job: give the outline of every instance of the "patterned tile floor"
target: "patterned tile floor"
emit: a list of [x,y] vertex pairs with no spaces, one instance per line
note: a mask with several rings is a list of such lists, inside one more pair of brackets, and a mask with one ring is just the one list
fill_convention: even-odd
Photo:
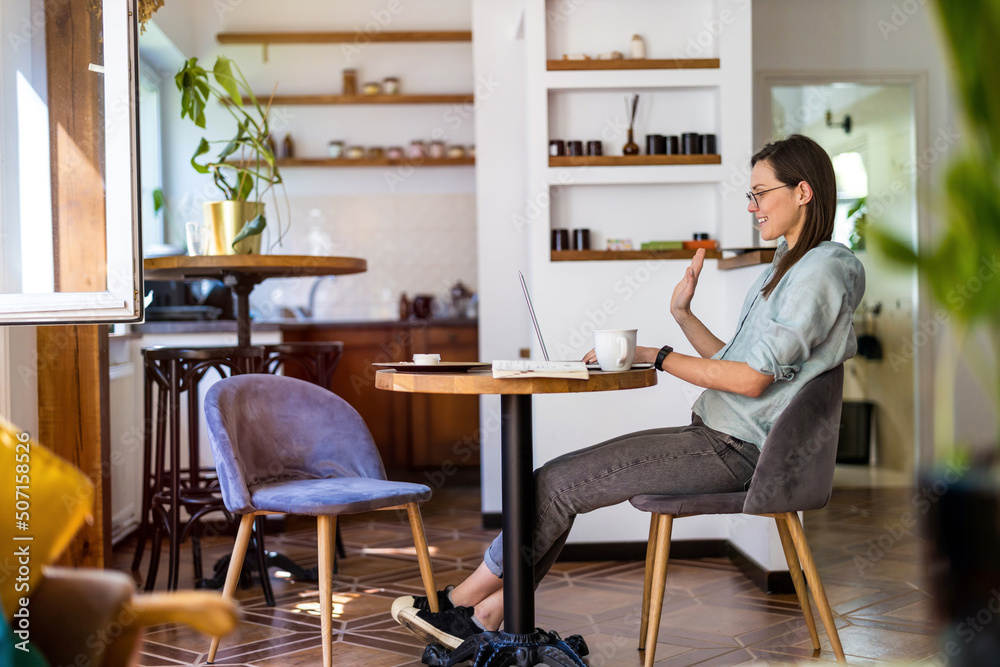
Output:
[[[943,664],[931,618],[930,600],[920,563],[921,539],[899,530],[904,512],[913,511],[912,492],[904,489],[837,489],[827,509],[806,514],[805,528],[837,619],[840,636],[850,664]],[[663,666],[833,661],[833,654],[821,629],[822,650],[815,656],[795,596],[765,595],[726,559],[671,560],[656,659]],[[394,623],[387,613],[396,595],[423,592],[405,514],[377,512],[341,520],[347,554],[334,581],[334,666],[400,667],[421,665],[422,643]],[[590,646],[590,666],[641,665],[637,646],[644,563],[632,561],[558,563],[537,592],[537,624],[564,635],[582,634]],[[223,641],[215,665],[293,666],[321,664],[317,585],[278,577],[271,569],[278,606],[266,607],[258,585],[237,592],[245,617],[239,628]],[[482,552],[495,533],[480,529],[479,488],[443,489],[422,509],[439,588],[460,581],[479,564]],[[204,664],[210,640],[185,626],[162,626],[149,631],[140,660],[141,665]],[[316,565],[314,527],[294,523],[286,533],[269,536],[268,549],[283,552],[302,566]],[[231,549],[232,538],[208,539],[204,550],[206,569]],[[127,571],[135,545],[130,539],[115,549],[115,566]],[[181,582],[192,581],[190,551],[184,550]],[[165,579],[161,565],[158,589]]]

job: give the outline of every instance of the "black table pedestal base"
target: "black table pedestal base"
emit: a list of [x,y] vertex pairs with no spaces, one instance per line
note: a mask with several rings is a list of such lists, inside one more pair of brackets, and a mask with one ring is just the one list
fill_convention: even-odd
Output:
[[582,657],[590,652],[582,636],[574,635],[563,639],[555,632],[547,632],[539,628],[529,634],[514,634],[501,631],[484,633],[473,636],[451,651],[438,644],[427,645],[422,658],[424,664],[443,667],[449,667],[470,660],[474,660],[473,667],[531,667],[540,664],[562,667],[585,667]]

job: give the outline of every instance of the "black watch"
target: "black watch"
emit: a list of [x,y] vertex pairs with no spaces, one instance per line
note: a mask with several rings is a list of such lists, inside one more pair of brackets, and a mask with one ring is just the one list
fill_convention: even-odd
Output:
[[666,345],[659,350],[656,359],[654,363],[654,368],[661,371],[663,371],[662,364],[667,355],[673,351],[673,347]]

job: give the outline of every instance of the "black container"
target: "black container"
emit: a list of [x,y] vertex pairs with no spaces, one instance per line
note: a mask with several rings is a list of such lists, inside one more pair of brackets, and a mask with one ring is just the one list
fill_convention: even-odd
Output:
[[551,229],[551,249],[555,251],[560,250],[570,250],[570,237],[568,229]]
[[186,306],[197,304],[190,293],[189,285],[180,281],[156,281],[146,280],[144,284],[147,293],[152,292],[152,300],[149,305],[156,308]]
[[709,240],[709,233],[705,233],[701,232],[703,233],[694,233],[693,236],[693,240],[698,241],[705,240]]
[[686,155],[698,154],[702,154],[701,145],[701,136],[697,133],[684,133],[682,136],[682,153]]
[[[895,537],[901,529],[909,529],[915,513],[920,522],[921,535],[926,546],[923,552],[924,570],[927,574],[933,618],[938,625],[940,642],[949,657],[947,664],[951,667],[978,667],[995,663],[1000,651],[1000,626],[993,611],[1000,596],[1000,565],[996,556],[1000,551],[1000,490],[996,479],[996,456],[972,456],[968,463],[948,463],[920,473],[913,497],[915,512],[902,514],[903,519],[886,525],[885,536]],[[891,541],[883,549],[888,552],[896,543]],[[988,446],[996,450],[996,442]],[[885,543],[881,534],[878,541]]]
[[868,464],[870,460],[870,448],[872,421],[874,410],[874,404],[866,401],[843,401],[836,463],[861,464]]
[[716,135],[712,134],[706,134],[701,137],[702,149],[702,153],[714,155],[718,153]]
[[664,137],[665,141],[665,154],[672,155],[680,154],[679,139],[678,135],[668,135]]
[[549,145],[549,156],[563,156],[566,154],[566,150],[565,141],[556,139],[554,140],[550,140]]
[[590,250],[590,244],[589,229],[583,228],[573,229],[572,240],[572,249],[577,250]]
[[603,155],[603,143],[600,141],[588,141],[586,147],[588,156],[599,156]]
[[661,155],[666,153],[666,137],[658,134],[653,134],[649,135],[646,135],[646,153],[649,155]]
[[583,142],[576,140],[567,142],[568,155],[573,156],[580,156],[584,155]]

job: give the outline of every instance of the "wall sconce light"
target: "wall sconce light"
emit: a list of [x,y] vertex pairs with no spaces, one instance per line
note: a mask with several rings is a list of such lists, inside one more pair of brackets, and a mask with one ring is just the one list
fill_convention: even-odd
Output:
[[852,120],[850,115],[845,115],[843,120],[839,123],[834,123],[833,119],[833,115],[831,111],[827,110],[825,115],[826,119],[826,124],[828,128],[841,127],[848,135],[851,131],[852,125]]

